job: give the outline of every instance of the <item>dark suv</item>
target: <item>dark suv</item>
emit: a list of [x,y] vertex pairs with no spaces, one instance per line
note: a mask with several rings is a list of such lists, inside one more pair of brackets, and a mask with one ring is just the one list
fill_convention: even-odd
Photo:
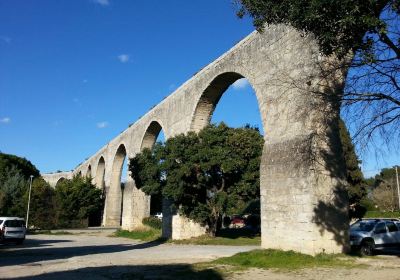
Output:
[[350,245],[353,250],[358,250],[363,255],[373,255],[375,250],[390,247],[400,247],[400,221],[397,219],[363,219],[356,222],[350,226]]

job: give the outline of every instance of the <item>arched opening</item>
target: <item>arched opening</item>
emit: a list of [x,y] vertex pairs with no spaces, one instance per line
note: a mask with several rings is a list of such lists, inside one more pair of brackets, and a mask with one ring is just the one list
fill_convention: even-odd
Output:
[[[153,148],[156,142],[164,142],[165,138],[162,127],[157,121],[152,121],[146,131],[143,138],[141,146],[141,151],[146,148],[151,149]],[[154,196],[149,196],[150,202],[148,213],[147,215],[155,215],[159,213],[162,213],[162,198],[161,196],[153,195]]]
[[105,161],[103,156],[101,156],[98,162],[97,167],[95,181],[96,186],[104,191],[105,184],[104,180],[105,174]]
[[56,188],[60,183],[61,183],[67,179],[63,177],[62,177],[58,179],[55,185]]
[[86,177],[92,178],[92,171],[91,166],[89,163],[86,173]]
[[[248,80],[241,74],[233,72],[228,72],[219,75],[214,79],[204,91],[197,104],[192,119],[191,130],[198,132],[209,124],[223,122],[227,125],[234,128],[249,126],[258,130],[263,137],[264,129],[260,112],[260,108],[254,88],[250,84]],[[260,234],[261,225],[260,210],[260,188],[257,183],[257,188],[258,194],[252,199],[244,203],[237,203],[233,209],[229,209],[221,216],[220,235],[243,235],[252,236]],[[251,232],[246,230],[251,228]]]
[[77,175],[80,177],[82,176],[82,171],[79,171]]
[[102,195],[103,209],[89,217],[89,225],[92,226],[99,226],[104,225],[104,224],[105,202],[107,193],[105,187],[105,180],[104,182],[105,174],[105,161],[103,157],[104,156],[101,156],[98,162],[94,180],[96,187],[102,190]]
[[125,159],[127,154],[125,146],[122,143],[118,148],[115,154],[113,163],[109,190],[106,196],[106,206],[105,213],[106,211],[105,224],[107,226],[120,226],[122,223],[123,196],[124,191],[123,186],[121,179],[122,172]]

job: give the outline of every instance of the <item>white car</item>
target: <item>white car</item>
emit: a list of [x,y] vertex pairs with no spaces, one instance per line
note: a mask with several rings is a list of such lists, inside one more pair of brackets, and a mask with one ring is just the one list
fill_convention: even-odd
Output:
[[14,241],[18,244],[22,244],[24,242],[26,234],[26,230],[25,223],[24,219],[16,217],[0,217],[0,243],[4,243],[8,241]]

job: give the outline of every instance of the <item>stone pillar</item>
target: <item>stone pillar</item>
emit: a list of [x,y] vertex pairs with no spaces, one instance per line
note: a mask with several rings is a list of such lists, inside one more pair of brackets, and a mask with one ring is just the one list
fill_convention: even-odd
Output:
[[343,162],[336,161],[341,157],[337,153],[340,148],[337,144],[338,135],[330,138],[329,142],[336,146],[322,145],[320,137],[314,134],[296,136],[292,139],[273,143],[265,142],[261,166],[261,209],[262,231],[262,247],[286,250],[293,250],[313,255],[319,253],[341,253],[347,249],[348,207],[347,195],[344,190],[343,178]]

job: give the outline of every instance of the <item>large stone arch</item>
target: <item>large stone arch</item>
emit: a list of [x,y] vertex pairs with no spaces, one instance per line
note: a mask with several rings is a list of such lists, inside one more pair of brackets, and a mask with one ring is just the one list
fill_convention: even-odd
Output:
[[154,145],[158,136],[163,129],[162,126],[159,121],[152,121],[148,126],[144,134],[141,144],[140,151],[141,151],[146,148],[151,149]]
[[[140,147],[140,151],[146,148],[151,149],[153,148],[160,133],[162,131],[166,133],[160,120],[152,120],[147,127],[142,138]],[[149,217],[151,213],[152,197],[149,195],[144,194],[140,189],[135,193],[136,197],[136,200],[141,200],[143,201],[139,207],[136,211],[139,214],[137,218],[140,224],[144,217]]]
[[249,82],[255,90],[265,133],[264,137],[265,141],[260,167],[261,221],[262,247],[295,250],[312,254],[318,251],[338,252],[346,249],[347,203],[343,190],[343,166],[340,161],[340,151],[336,124],[338,116],[337,105],[326,90],[319,88],[317,92],[304,92],[303,87],[292,83],[308,82],[309,77],[301,77],[289,82],[283,77],[276,73],[266,75],[260,79],[254,70],[237,67],[238,71],[227,68],[231,71],[218,73],[200,95],[193,111],[190,127],[192,131],[199,131],[209,123],[214,109],[226,89],[238,79],[250,76]]
[[214,78],[208,86],[203,92],[200,96],[200,98],[197,102],[195,109],[193,113],[190,129],[197,132],[199,131],[210,123],[212,115],[215,109],[215,108],[224,92],[228,89],[229,86],[239,79],[244,78],[244,76],[238,73],[234,72],[227,72],[221,74]]
[[117,227],[121,225],[122,221],[122,211],[123,191],[121,188],[121,177],[123,168],[123,164],[127,153],[125,144],[121,143],[118,147],[115,153],[113,160],[111,172],[110,177],[110,184],[108,192],[106,198],[105,215],[104,222],[105,226],[110,226]]

